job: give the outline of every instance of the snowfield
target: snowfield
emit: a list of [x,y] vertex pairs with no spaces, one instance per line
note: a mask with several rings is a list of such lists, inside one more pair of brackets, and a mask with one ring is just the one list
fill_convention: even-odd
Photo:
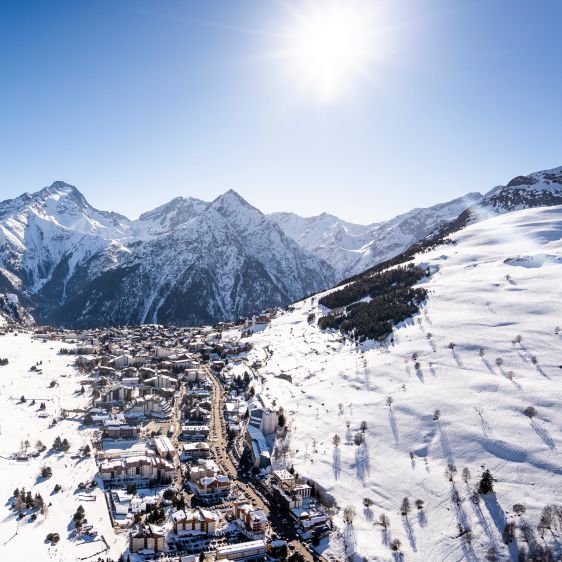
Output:
[[[341,506],[335,521],[340,530],[323,548],[325,556],[337,560],[394,560],[400,557],[389,549],[390,540],[399,539],[405,559],[430,561],[485,560],[494,548],[499,560],[517,560],[517,544],[507,545],[501,540],[506,521],[528,522],[538,542],[543,544],[536,528],[544,505],[562,502],[562,332],[555,329],[562,324],[562,206],[518,211],[474,224],[451,237],[457,241],[416,257],[416,262],[435,271],[425,283],[430,295],[420,315],[396,329],[385,345],[368,343],[357,346],[337,333],[322,333],[315,323],[321,312],[311,298],[296,304],[293,311],[274,319],[267,329],[252,334],[253,349],[246,362],[261,361],[262,394],[289,413],[291,452],[285,463],[326,490]],[[485,468],[495,477],[495,493],[482,496],[479,505],[469,499]],[[356,512],[352,527],[344,525],[341,512],[350,504]],[[352,439],[366,420],[365,445],[356,446]],[[407,518],[400,514],[402,498],[408,497],[413,508]],[[391,518],[388,534],[376,523],[383,512]],[[527,508],[523,516],[515,516],[512,506],[519,502]],[[532,419],[522,412],[531,405],[538,413]],[[460,476],[465,466],[472,474],[467,484]],[[364,497],[374,501],[369,510],[363,506]],[[339,448],[332,445],[335,433],[341,437]],[[416,510],[416,499],[424,500],[424,509]],[[459,533],[471,529],[472,542]],[[451,483],[444,471],[455,469]],[[554,537],[546,530],[545,539],[551,545]],[[317,315],[313,322],[306,321],[310,313]],[[278,375],[291,376],[291,383]],[[517,531],[519,545],[525,545]]]
[[[83,493],[76,488],[80,482],[89,482],[95,477],[97,470],[93,457],[83,458],[78,449],[90,442],[91,430],[82,428],[80,421],[70,416],[50,428],[51,420],[62,408],[71,409],[84,407],[88,399],[89,390],[81,394],[79,372],[69,364],[75,356],[59,355],[58,350],[69,345],[50,341],[43,343],[20,331],[18,335],[10,334],[0,337],[0,357],[9,359],[9,364],[0,368],[0,523],[1,559],[13,561],[68,561],[90,558],[97,560],[97,552],[104,558],[110,557],[116,560],[126,547],[126,535],[116,535],[112,528],[103,493],[97,489]],[[39,514],[33,523],[27,515],[18,522],[15,513],[9,509],[14,489],[23,487],[34,495],[39,492],[49,507],[45,516]],[[72,517],[79,505],[84,506],[86,519],[99,534],[88,541],[74,536]],[[48,449],[38,457],[23,462],[9,458],[19,451],[26,440],[30,443],[29,452],[34,452],[37,440],[41,440]],[[56,453],[49,451],[56,436],[68,439],[71,449],[66,453]],[[52,532],[60,533],[60,542],[55,547],[46,542],[46,535]],[[41,467],[50,466],[54,475],[46,480],[40,478]],[[40,417],[39,404],[45,401],[47,417]],[[28,370],[38,362],[43,373]],[[63,487],[57,494],[53,490],[57,483]],[[26,403],[20,403],[21,396],[26,397]],[[56,381],[56,386],[50,388],[51,381]]]

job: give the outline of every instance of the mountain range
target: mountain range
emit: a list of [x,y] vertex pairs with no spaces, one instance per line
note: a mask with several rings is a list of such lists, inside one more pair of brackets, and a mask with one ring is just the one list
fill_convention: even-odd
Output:
[[37,322],[75,328],[102,325],[152,323],[194,325],[247,316],[269,307],[282,306],[330,286],[396,255],[453,221],[473,222],[491,215],[529,207],[562,204],[562,167],[515,178],[505,186],[498,186],[484,195],[473,193],[432,207],[411,210],[388,221],[366,225],[353,224],[327,214],[306,218],[290,213],[263,214],[231,189],[211,202],[179,197],[132,220],[118,213],[96,210],[75,187],[60,181],[31,194],[0,202],[0,294],[17,296],[20,304],[31,311]]

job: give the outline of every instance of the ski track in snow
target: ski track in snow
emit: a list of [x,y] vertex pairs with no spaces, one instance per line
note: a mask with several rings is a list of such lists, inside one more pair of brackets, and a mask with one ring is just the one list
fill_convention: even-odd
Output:
[[[544,505],[562,502],[562,390],[562,335],[553,332],[562,321],[562,206],[519,211],[477,223],[454,235],[455,245],[442,246],[418,257],[417,262],[441,267],[426,284],[430,298],[419,315],[394,331],[395,345],[381,347],[370,342],[357,346],[337,333],[323,333],[306,319],[311,312],[319,316],[318,306],[309,299],[296,304],[295,310],[274,319],[268,327],[252,336],[253,349],[246,360],[265,362],[259,372],[266,398],[289,412],[292,457],[289,461],[300,475],[313,479],[334,496],[341,508],[352,503],[357,513],[353,527],[353,542],[357,560],[391,560],[391,552],[380,540],[380,527],[365,517],[362,498],[372,497],[374,518],[386,512],[391,520],[391,538],[399,538],[407,560],[483,560],[489,547],[497,548],[503,560],[511,555],[501,537],[504,522],[513,519],[512,505],[519,502],[528,508],[524,517],[535,528]],[[452,486],[443,475],[449,463],[456,466],[455,485],[466,499],[469,493],[459,475],[465,466],[473,474],[468,488],[475,487],[485,466],[497,479],[494,495],[476,507],[467,498],[458,509],[451,501]],[[406,527],[398,509],[404,496],[425,501],[423,526],[415,506]],[[365,450],[347,442],[364,419],[368,424]],[[510,260],[522,255],[538,258],[541,268],[513,267]],[[456,537],[458,523],[472,528],[473,540],[469,546]],[[345,545],[334,536],[326,553],[339,561]],[[334,464],[332,435],[341,435],[337,468]],[[539,415],[531,420],[521,412],[528,404],[536,407]],[[411,356],[417,352],[421,370],[416,373]],[[346,537],[340,511],[335,520]],[[276,376],[282,373],[292,376],[292,384]],[[442,413],[438,423],[432,419],[436,408]],[[386,406],[386,396],[393,396],[392,408]],[[346,435],[348,419],[351,424],[350,436]],[[520,333],[522,343],[513,343]],[[453,352],[447,345],[456,342]]]

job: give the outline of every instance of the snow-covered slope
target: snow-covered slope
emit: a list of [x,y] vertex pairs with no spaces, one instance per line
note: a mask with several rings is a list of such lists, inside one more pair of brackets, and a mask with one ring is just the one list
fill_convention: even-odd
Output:
[[210,204],[193,198],[178,198],[132,221],[123,216],[94,209],[74,187],[62,182],[56,183],[34,194],[28,194],[0,203],[0,291],[19,294],[23,304],[34,307],[36,316],[41,322],[74,325],[77,317],[81,323],[141,322],[151,320],[173,321],[179,324],[209,322],[257,312],[270,306],[284,305],[309,293],[329,286],[335,279],[331,267],[308,253],[283,234],[278,226],[231,190]]
[[48,309],[64,301],[75,277],[92,278],[105,268],[117,263],[127,251],[123,243],[132,237],[132,226],[129,220],[119,214],[95,210],[74,187],[62,182],[57,182],[33,194],[24,194],[17,198],[0,203],[0,290],[18,294],[23,304],[43,303]]
[[562,167],[542,171],[523,176],[518,176],[510,181],[506,186],[498,186],[486,194],[481,203],[480,207],[497,214],[508,212],[519,209],[562,204]]
[[340,280],[365,270],[400,253],[413,244],[429,235],[443,225],[454,219],[466,209],[479,201],[483,197],[478,193],[470,193],[463,197],[427,208],[417,208],[384,222],[364,226],[346,222],[332,215],[324,214],[314,217],[304,218],[292,213],[275,213],[271,215],[288,236],[292,237],[302,247],[329,263],[335,270]]
[[19,298],[14,294],[4,294],[0,293],[0,326],[8,324],[17,324],[23,326],[28,326],[34,324],[34,320],[25,307],[22,307],[19,302]]
[[[430,296],[420,315],[395,328],[386,345],[365,344],[357,346],[337,332],[322,332],[308,315],[322,316],[316,299],[305,299],[251,338],[254,348],[247,358],[248,365],[261,360],[257,391],[284,408],[291,423],[289,465],[306,478],[311,478],[336,499],[340,509],[336,519],[341,531],[324,553],[336,560],[394,560],[389,543],[398,538],[406,560],[448,561],[517,560],[517,547],[538,549],[544,543],[536,527],[546,504],[562,504],[562,465],[559,452],[562,447],[562,329],[562,231],[562,206],[516,211],[475,223],[452,235],[456,243],[443,245],[416,257],[415,262],[436,271],[424,284]],[[477,504],[470,498],[485,468],[496,478],[494,494],[481,495]],[[507,522],[516,524],[516,540],[506,544],[501,538]],[[352,526],[344,525],[341,510],[351,504],[357,512]],[[353,438],[366,421],[365,445],[354,445]],[[406,518],[399,512],[404,496],[409,498],[413,510]],[[556,536],[546,530],[544,540],[561,554]],[[384,512],[391,520],[387,533],[377,522]],[[524,504],[527,513],[515,516],[513,504]],[[522,413],[529,405],[537,410],[533,418]],[[466,483],[461,477],[464,467],[472,474]],[[342,444],[334,448],[333,435],[340,435]],[[372,508],[363,507],[364,497],[374,501]],[[423,509],[415,509],[416,499],[423,500]],[[445,474],[453,468],[452,482]]]
[[178,325],[208,323],[245,316],[271,306],[281,306],[332,284],[335,278],[331,267],[309,254],[284,234],[275,223],[249,204],[231,189],[176,228],[139,245],[130,245],[131,254],[117,266],[108,270],[85,286],[82,291],[53,313],[52,320],[59,324],[67,324],[67,318],[73,318],[73,325],[141,323],[148,322],[173,323]]
[[[114,532],[108,511],[105,496],[101,489],[78,490],[78,484],[93,481],[98,470],[94,456],[84,457],[79,449],[86,445],[91,446],[94,430],[85,428],[77,417],[59,418],[61,409],[78,409],[86,407],[91,402],[91,392],[88,385],[84,394],[80,392],[82,376],[78,370],[69,364],[69,356],[58,354],[59,348],[69,346],[60,342],[43,342],[32,338],[31,334],[21,331],[0,336],[0,357],[8,359],[9,363],[0,367],[0,498],[0,520],[1,559],[15,562],[97,560],[101,557],[116,560],[126,547],[127,535]],[[35,521],[28,515],[19,521],[11,508],[14,488],[29,490],[33,496],[40,494],[48,507],[44,514],[37,514]],[[87,520],[99,534],[95,539],[76,537],[72,517],[80,504],[84,507]],[[69,453],[58,453],[50,449],[56,437],[66,438],[70,444]],[[45,540],[48,533],[59,533],[61,541],[55,545]],[[44,466],[51,468],[53,477],[41,478],[41,472]],[[34,458],[38,441],[47,448]],[[17,460],[12,456],[19,453],[25,460]],[[44,411],[39,408],[42,401],[46,407]],[[29,370],[40,363],[39,370]],[[62,487],[58,492],[54,490],[56,484]]]
[[293,213],[273,213],[271,216],[291,238],[308,251],[321,258],[333,267],[341,280],[354,275],[397,255],[413,244],[430,235],[465,211],[467,222],[485,219],[491,215],[527,208],[562,204],[562,167],[513,178],[506,186],[495,187],[484,196],[476,192],[454,200],[427,208],[415,209],[384,222],[367,225],[358,225],[344,221],[332,215],[324,214],[313,217],[301,217]]
[[265,216],[231,190],[211,203],[192,198],[176,198],[132,221],[117,213],[96,210],[76,188],[60,181],[35,193],[0,202],[0,292],[18,295],[21,305],[31,308],[37,321],[72,326],[78,318],[81,326],[98,323],[159,321],[197,324],[248,315],[268,307],[286,304],[389,259],[453,221],[463,225],[497,214],[523,208],[562,203],[562,167],[515,178],[505,186],[495,188],[483,197],[476,193],[424,209],[415,209],[385,222],[365,226],[349,223],[327,214],[304,219],[288,212]]

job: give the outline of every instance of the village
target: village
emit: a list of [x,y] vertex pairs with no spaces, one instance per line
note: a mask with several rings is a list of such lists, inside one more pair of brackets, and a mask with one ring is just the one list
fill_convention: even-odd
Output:
[[[153,325],[72,332],[58,329],[33,328],[33,340],[62,344],[59,353],[68,357],[76,367],[80,393],[88,397],[87,407],[56,412],[58,421],[80,418],[92,441],[80,450],[96,459],[97,472],[89,482],[80,483],[80,492],[87,495],[94,487],[103,491],[114,533],[127,535],[127,548],[120,559],[133,561],[161,559],[185,562],[208,560],[256,561],[261,560],[323,560],[314,549],[331,531],[329,512],[315,494],[314,483],[305,482],[295,473],[286,454],[281,456],[275,442],[289,431],[286,411],[262,397],[254,380],[253,368],[244,360],[250,347],[245,338],[254,326],[267,323],[274,311],[247,321],[202,328],[181,328]],[[96,528],[75,516],[76,532],[95,537]],[[238,334],[238,340],[222,339],[223,330]]]

